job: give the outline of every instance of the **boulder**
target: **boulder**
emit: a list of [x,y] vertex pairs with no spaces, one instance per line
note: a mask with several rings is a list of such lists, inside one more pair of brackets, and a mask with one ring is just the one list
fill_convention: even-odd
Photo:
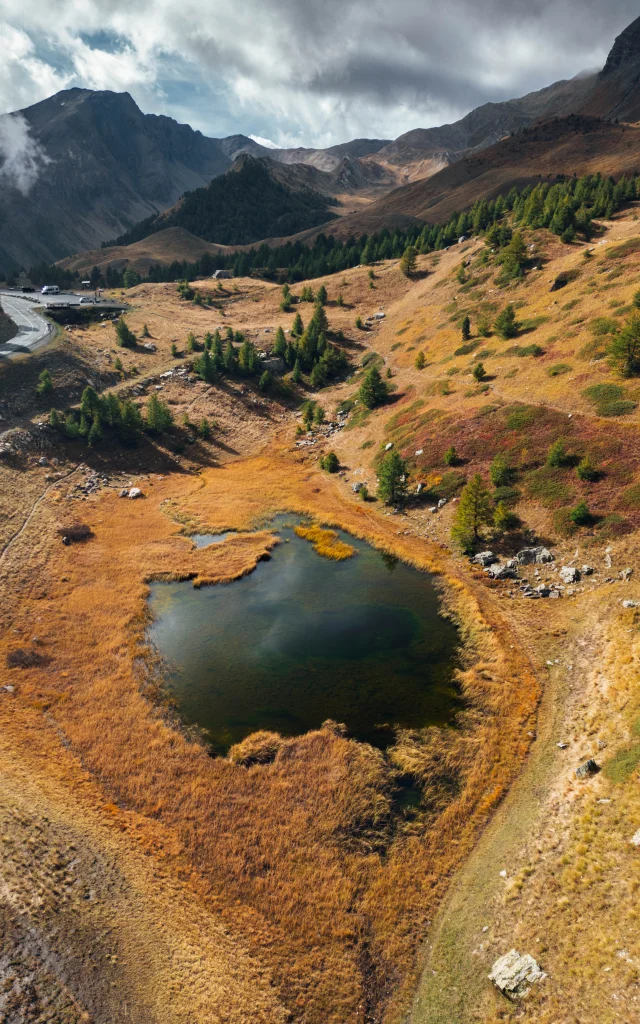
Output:
[[120,490],[119,495],[120,498],[127,498],[129,493],[128,488],[124,488]]
[[555,559],[553,555],[549,550],[542,546],[522,549],[516,556],[520,565],[539,564],[547,564],[553,562]]
[[588,760],[576,769],[576,778],[587,778],[599,773],[600,767],[593,758]]
[[[640,847],[640,831],[639,829],[630,840],[631,844],[637,847]],[[10,689],[9,687],[5,687],[6,689]]]
[[128,499],[137,499],[143,497],[143,493],[141,489],[137,487],[131,487],[128,492]]
[[271,356],[263,360],[263,368],[278,375],[283,375],[286,371],[286,365],[283,359],[278,356]]
[[489,551],[485,551],[476,555],[473,560],[475,563],[484,567],[490,566],[498,561],[498,557]]
[[621,571],[619,575],[622,580],[628,581],[633,573],[633,568],[626,568]]
[[580,572],[574,567],[565,566],[560,569],[559,574],[564,584],[573,584],[579,582],[580,578]]
[[640,601],[634,600],[623,600],[622,603],[623,608],[628,609],[636,608],[640,607]]
[[513,579],[517,579],[517,572],[515,569],[511,568],[504,564],[495,563],[486,568],[487,573],[495,580]]
[[354,483],[352,486],[352,492],[356,494],[357,494],[362,490],[365,485],[361,482],[357,482],[359,483]]
[[393,447],[393,442],[392,444],[391,442],[386,445],[384,450],[387,451],[391,450]]
[[593,567],[584,564],[581,570],[583,576],[587,577],[593,575],[595,571]]
[[543,598],[548,598],[550,595],[550,588],[543,584],[535,587],[535,592],[539,594]]
[[546,975],[541,969],[535,959],[529,954],[522,954],[513,949],[494,963],[492,970],[488,977],[500,991],[508,998],[512,1000],[520,999],[526,996],[532,985],[545,979]]

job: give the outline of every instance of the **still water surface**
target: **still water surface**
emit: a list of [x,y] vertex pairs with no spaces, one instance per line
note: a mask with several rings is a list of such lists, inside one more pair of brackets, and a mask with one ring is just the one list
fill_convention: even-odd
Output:
[[458,638],[454,625],[440,616],[438,597],[430,577],[345,534],[340,536],[358,550],[356,556],[339,564],[317,555],[308,542],[296,536],[289,519],[276,523],[283,542],[274,549],[271,561],[259,563],[253,574],[232,583],[195,590],[190,582],[152,585],[150,603],[154,621],[149,635],[172,669],[169,686],[184,718],[206,729],[214,750],[220,754],[252,732],[263,728],[292,736],[318,727],[327,717],[346,724],[350,735],[379,747],[391,744],[397,727],[414,728],[451,722],[461,704],[452,681]]

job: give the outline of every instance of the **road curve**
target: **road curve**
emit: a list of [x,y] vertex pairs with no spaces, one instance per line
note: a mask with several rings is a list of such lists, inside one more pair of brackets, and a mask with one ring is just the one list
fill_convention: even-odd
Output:
[[52,336],[54,327],[39,313],[33,302],[10,293],[2,292],[0,296],[0,304],[7,315],[15,322],[19,329],[19,333],[10,341],[0,344],[0,360],[19,353],[30,353],[46,344]]

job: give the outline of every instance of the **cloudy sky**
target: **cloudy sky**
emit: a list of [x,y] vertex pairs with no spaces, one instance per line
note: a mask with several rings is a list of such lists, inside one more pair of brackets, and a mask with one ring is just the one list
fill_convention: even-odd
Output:
[[631,0],[429,0],[169,0],[0,0],[0,112],[14,111],[70,86],[129,91],[145,112],[166,113],[211,135],[250,134],[283,145],[327,146],[356,137],[394,138],[410,129],[453,121],[481,103],[513,97],[603,64],[614,37],[640,13]]

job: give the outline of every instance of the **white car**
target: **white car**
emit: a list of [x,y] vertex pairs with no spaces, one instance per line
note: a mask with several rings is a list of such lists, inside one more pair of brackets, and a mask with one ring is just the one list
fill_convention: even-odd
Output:
[[91,298],[84,296],[86,297],[81,297],[79,301],[79,304],[92,304],[93,300]]
[[59,294],[60,290],[57,285],[46,285],[41,288],[41,294]]

